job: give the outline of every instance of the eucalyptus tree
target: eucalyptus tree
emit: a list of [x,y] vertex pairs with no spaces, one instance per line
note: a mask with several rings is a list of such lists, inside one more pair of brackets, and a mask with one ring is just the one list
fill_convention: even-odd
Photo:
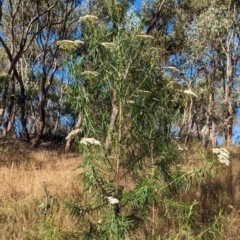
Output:
[[[215,144],[215,138],[216,132],[223,134],[227,145],[231,143],[232,134],[232,129],[236,104],[233,96],[236,96],[234,87],[239,61],[239,38],[238,34],[239,22],[239,3],[232,1],[209,1],[201,1],[190,0],[186,1],[169,1],[165,2],[158,21],[156,22],[154,34],[159,40],[159,44],[165,51],[164,64],[175,67],[180,71],[173,74],[174,78],[184,86],[189,88],[188,84],[199,96],[201,100],[195,98],[192,104],[186,106],[183,112],[182,126],[188,126],[194,121],[188,121],[198,113],[198,120],[200,128],[204,127],[205,131],[204,135]],[[145,12],[145,21],[150,23],[151,16],[156,15],[157,8],[162,2],[156,1],[150,2],[147,1],[143,8]],[[199,108],[201,111],[204,114],[199,114]],[[190,79],[192,75],[195,79]]]
[[[81,2],[75,1],[59,1],[56,5],[52,12],[47,15],[44,15],[39,21],[39,25],[43,27],[36,40],[36,44],[38,47],[34,50],[35,58],[32,64],[32,68],[37,76],[40,68],[40,92],[41,96],[39,112],[39,127],[38,136],[35,143],[35,147],[37,147],[44,133],[46,120],[46,102],[50,100],[53,104],[56,101],[61,101],[62,97],[63,97],[62,92],[58,95],[56,94],[57,90],[55,89],[60,88],[59,91],[64,91],[63,85],[67,83],[67,79],[63,80],[59,86],[59,81],[54,81],[58,78],[55,77],[57,73],[61,75],[62,71],[60,68],[63,60],[61,54],[57,45],[56,44],[56,39],[61,39],[77,37],[78,33],[76,30],[76,24],[79,17],[79,12],[77,12],[78,7]],[[56,112],[56,121],[59,120],[61,111],[58,107],[58,112]],[[56,123],[55,125],[49,126],[51,131],[51,129],[56,129]],[[49,100],[48,96],[54,96],[58,98],[50,99]],[[51,89],[52,94],[49,93]]]
[[[207,112],[207,117],[206,126],[212,115],[218,113],[222,118],[221,122],[222,130],[224,133],[225,142],[228,147],[231,144],[233,132],[232,131],[234,120],[234,114],[236,105],[234,103],[234,85],[236,82],[236,76],[239,63],[240,50],[239,45],[239,36],[238,32],[239,24],[239,4],[231,1],[209,1],[207,6],[205,4],[205,11],[198,16],[193,24],[195,29],[193,36],[196,42],[192,44],[192,49],[196,51],[203,51],[203,55],[202,62],[204,62],[208,77],[207,78],[209,94],[209,104]],[[221,102],[222,113],[216,110],[215,101],[219,106]],[[217,91],[221,85],[222,91]]]
[[[19,0],[15,1],[10,0],[3,3],[2,30],[2,35],[0,39],[3,48],[7,54],[8,59],[10,63],[7,72],[10,77],[9,83],[5,88],[2,99],[6,99],[6,95],[10,95],[8,106],[5,110],[5,117],[3,125],[3,135],[7,136],[7,129],[12,113],[13,105],[17,108],[20,106],[20,117],[22,133],[25,138],[29,141],[29,134],[27,126],[26,105],[26,88],[33,88],[33,84],[36,91],[38,88],[38,95],[40,95],[39,118],[40,127],[38,133],[40,139],[43,133],[45,124],[45,106],[47,99],[47,94],[48,90],[53,83],[54,76],[61,64],[59,57],[58,47],[54,43],[55,38],[67,37],[74,33],[74,24],[77,18],[74,14],[76,9],[80,2],[76,1],[63,1],[59,0],[35,2]],[[39,82],[39,85],[33,82],[37,76],[36,72],[40,73],[42,77]],[[15,92],[19,89],[19,95]]]
[[219,123],[218,131],[224,135],[226,145],[229,146],[231,144],[233,133],[234,114],[236,110],[236,101],[234,92],[237,90],[233,87],[237,85],[237,71],[239,63],[239,38],[238,34],[239,22],[239,4],[232,1],[210,1],[204,5],[204,11],[196,17],[194,25],[195,30],[193,36],[196,42],[193,42],[192,49],[196,51],[202,51],[202,61],[205,65],[206,79],[209,94],[208,107],[206,119],[206,128],[209,133],[209,128],[208,123],[211,121],[212,134],[214,134],[214,119],[218,121]]
[[[10,65],[7,72],[10,77],[9,85],[5,87],[4,94],[7,95],[9,86],[11,86],[11,95],[5,116],[6,116],[3,125],[3,136],[7,136],[7,130],[10,119],[12,115],[12,111],[16,98],[15,94],[16,80],[20,87],[20,95],[18,100],[21,110],[20,118],[22,126],[23,133],[25,138],[29,140],[29,136],[26,124],[25,107],[25,91],[24,80],[20,74],[17,68],[18,63],[22,56],[28,49],[31,44],[35,39],[38,34],[41,30],[38,26],[38,18],[52,10],[55,7],[56,3],[55,1],[52,5],[45,5],[45,9],[40,9],[38,4],[33,5],[29,2],[18,0],[20,1],[14,1],[9,0],[4,2],[3,6],[2,27],[2,35],[0,39],[2,46],[7,54]],[[2,97],[6,99],[6,96]]]
[[198,19],[206,19],[201,17],[201,14],[205,13],[208,5],[204,2],[193,5],[193,1],[185,2],[177,4],[175,14],[176,20],[172,28],[171,37],[177,41],[181,38],[184,42],[175,49],[175,53],[172,53],[168,63],[179,69],[175,77],[176,81],[182,85],[186,90],[184,91],[193,91],[195,95],[190,97],[190,101],[186,103],[183,112],[180,135],[185,128],[185,134],[187,134],[186,141],[193,134],[197,135],[199,140],[203,135],[203,138],[205,147],[211,139],[213,148],[215,145],[215,118],[214,114],[215,106],[215,91],[217,74],[217,64],[214,55],[214,50],[210,47],[211,43],[208,41],[207,36],[203,37],[203,41],[199,40],[198,26],[199,22]]

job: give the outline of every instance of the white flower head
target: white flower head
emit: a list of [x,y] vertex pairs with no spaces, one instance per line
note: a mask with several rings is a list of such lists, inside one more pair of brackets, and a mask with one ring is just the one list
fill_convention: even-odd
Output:
[[180,72],[180,70],[173,66],[172,66],[163,67],[167,70],[170,70],[174,72]]
[[100,224],[103,222],[102,218],[101,220],[100,218],[97,223]]
[[143,40],[147,39],[145,40],[151,39],[149,40],[154,40],[154,37],[150,35],[142,34],[138,34],[140,35],[136,35],[136,38],[141,39],[145,39]]
[[230,156],[230,154],[228,150],[224,148],[213,148],[212,151],[213,153],[217,154],[218,160],[220,163],[225,164],[228,166],[229,166],[230,162],[229,160]]
[[84,45],[84,42],[80,40],[59,40],[58,42],[57,40],[57,45],[58,45],[60,49],[70,51],[76,51],[80,46]]
[[120,201],[116,198],[112,197],[108,197],[108,200],[111,205],[114,205],[119,203]]
[[146,94],[150,94],[151,92],[152,91],[143,90],[140,89],[136,90],[136,92]]
[[183,93],[185,93],[185,94],[193,96],[197,98],[198,97],[192,90],[188,89],[189,90],[184,90]]
[[81,22],[90,23],[94,23],[98,21],[98,17],[97,17],[93,15],[86,15],[84,16],[79,18],[80,23]]
[[176,82],[174,81],[170,81],[167,83],[167,87],[172,88],[177,88],[178,86]]
[[178,150],[181,151],[185,150],[180,146],[178,146]]
[[82,76],[88,79],[95,78],[99,76],[99,73],[95,71],[84,71],[83,73],[82,71]]
[[113,50],[114,46],[114,43],[110,42],[103,42],[101,45],[107,49],[109,50]]
[[101,145],[100,141],[97,140],[93,138],[82,138],[80,141],[81,144],[86,145],[90,145],[88,144],[95,145],[99,145],[100,146]]
[[82,133],[82,129],[76,129],[72,131],[71,131],[65,139],[68,140],[70,140],[76,138],[81,131]]

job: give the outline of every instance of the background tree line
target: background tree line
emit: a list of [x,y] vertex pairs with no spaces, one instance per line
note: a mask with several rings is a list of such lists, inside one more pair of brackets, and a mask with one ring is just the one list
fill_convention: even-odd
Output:
[[[166,96],[167,108],[170,112],[178,109],[178,118],[172,120],[171,125],[165,126],[169,131],[179,127],[178,134],[184,136],[187,141],[194,131],[198,135],[203,128],[207,144],[209,140],[215,145],[217,135],[224,136],[226,144],[230,145],[233,134],[233,126],[236,116],[238,101],[239,25],[239,2],[226,0],[198,2],[194,0],[178,1],[173,0],[163,1],[147,1],[139,3],[143,7],[137,13],[133,8],[134,1],[121,1],[117,3],[108,1],[38,1],[33,3],[25,0],[11,1],[2,1],[1,32],[1,84],[1,126],[2,136],[14,136],[23,138],[29,141],[34,138],[34,145],[38,146],[44,137],[57,135],[63,138],[73,127],[77,128],[84,124],[89,125],[92,120],[82,120],[84,114],[80,113],[85,101],[75,106],[76,101],[72,102],[70,95],[80,93],[74,92],[76,82],[80,81],[81,91],[90,92],[88,96],[95,97],[95,101],[106,109],[112,109],[112,113],[104,119],[94,116],[95,121],[103,121],[110,118],[109,125],[113,129],[114,121],[114,105],[117,100],[116,86],[111,84],[112,91],[99,81],[94,86],[82,78],[80,70],[84,72],[87,68],[82,66],[79,60],[84,54],[89,69],[99,71],[102,63],[97,62],[98,52],[93,52],[92,47],[86,44],[78,47],[70,53],[63,52],[57,44],[58,40],[83,40],[90,30],[88,26],[79,22],[79,17],[89,14],[94,15],[106,25],[101,28],[101,35],[108,34],[104,41],[110,42],[115,38],[119,27],[117,24],[128,25],[128,32],[124,34],[134,36],[136,29],[140,29],[153,38],[147,53],[142,52],[142,43],[131,58],[132,64],[139,64],[141,69],[132,73],[126,72],[126,76],[132,79],[132,88],[136,88],[136,83],[139,73],[147,75],[151,65],[146,54],[154,54],[159,72],[159,86],[154,86],[151,79],[146,79],[143,90],[150,91],[157,100],[157,95],[162,93],[162,82],[170,82],[167,88],[176,98],[175,103],[169,105],[170,99]],[[108,127],[101,126],[101,130],[110,138]],[[88,106],[92,114],[97,114],[100,110],[94,111],[94,106]],[[150,105],[155,101],[149,96]],[[121,91],[126,91],[120,86]],[[148,98],[146,93],[143,98]],[[116,108],[115,112],[121,111]]]

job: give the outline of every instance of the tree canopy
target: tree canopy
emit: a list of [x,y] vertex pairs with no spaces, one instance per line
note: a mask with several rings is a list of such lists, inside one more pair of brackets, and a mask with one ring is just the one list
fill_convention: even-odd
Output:
[[[214,147],[216,140],[223,136],[227,145],[231,143],[233,135],[233,127],[239,102],[237,93],[238,87],[239,39],[238,29],[239,19],[239,4],[232,1],[167,1],[142,1],[140,10],[136,12],[133,1],[62,1],[58,0],[45,2],[13,1],[8,0],[2,3],[1,34],[0,40],[1,44],[1,127],[3,137],[7,135],[24,138],[28,141],[35,139],[33,144],[36,148],[46,136],[66,136],[71,129],[86,125],[90,128],[96,120],[101,126],[99,131],[108,135],[107,144],[110,144],[110,132],[118,120],[120,111],[124,114],[126,104],[134,94],[133,89],[152,92],[138,97],[137,103],[142,99],[148,99],[150,105],[162,105],[157,103],[158,95],[164,96],[167,103],[171,102],[162,85],[167,84],[166,91],[177,97],[175,103],[167,106],[168,118],[177,108],[179,114],[168,127],[169,133],[178,128],[178,135],[186,137],[186,142],[194,135],[200,137],[200,132],[203,128],[207,146],[209,140]],[[96,108],[109,110],[109,116],[104,114],[104,119]],[[122,82],[118,84],[118,78],[127,80],[128,85],[124,86]],[[121,107],[115,105],[120,95],[122,100]],[[111,121],[111,127],[103,124],[109,117]],[[108,69],[104,70],[110,74],[106,79],[103,72],[107,63]],[[80,100],[76,88],[84,92]],[[86,115],[84,103],[92,114]],[[139,74],[145,78],[144,83],[139,80]],[[133,104],[129,108],[138,108],[137,104]],[[95,99],[94,105],[90,99]],[[171,86],[166,82],[172,82]],[[72,99],[78,97],[78,101]]]

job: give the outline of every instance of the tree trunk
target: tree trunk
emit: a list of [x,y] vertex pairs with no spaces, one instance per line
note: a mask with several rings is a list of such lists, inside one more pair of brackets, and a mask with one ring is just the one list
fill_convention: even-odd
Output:
[[206,114],[206,120],[205,125],[203,129],[203,143],[204,147],[207,147],[210,141],[213,149],[215,146],[216,141],[215,140],[215,125],[213,113],[214,105],[214,75],[213,78],[209,76],[208,83],[209,94],[208,99],[208,104]]
[[22,126],[22,133],[23,137],[27,140],[28,143],[30,140],[29,134],[26,124],[27,126],[27,123],[25,115],[25,89],[24,84],[21,77],[19,75],[16,69],[14,69],[14,75],[15,75],[18,82],[20,86],[20,98],[19,102],[20,106],[20,119]]
[[2,95],[2,106],[0,116],[0,121],[2,124],[4,113],[6,108],[7,102],[7,96],[9,85],[8,85],[4,87]]
[[60,109],[58,109],[58,110],[55,123],[54,126],[54,134],[57,130],[59,125],[60,117]]
[[16,134],[16,129],[13,128],[15,128],[14,124],[15,126],[16,111],[16,104],[14,104],[12,112],[11,118],[9,122],[10,122],[8,125],[7,133],[9,133],[12,129],[12,134],[14,137],[15,132]]
[[54,128],[54,132],[56,132],[58,128],[60,120],[61,107],[61,103],[63,100],[64,92],[67,86],[68,86],[68,82],[67,82],[65,87],[61,86],[60,91],[60,96],[58,104],[59,104],[58,110],[55,123]]
[[14,105],[15,95],[15,80],[14,75],[11,75],[11,80],[10,78],[11,86],[11,93],[10,102],[7,108],[6,114],[5,118],[3,122],[3,137],[7,137],[7,133],[9,122],[11,118],[12,110]]
[[232,139],[232,134],[233,120],[233,116],[232,97],[232,89],[233,83],[232,64],[232,57],[230,52],[228,51],[229,52],[225,52],[227,61],[226,78],[225,89],[224,93],[225,93],[224,99],[225,98],[224,120],[224,126],[225,140],[226,146],[230,146]]
[[34,148],[37,148],[40,144],[41,139],[43,135],[45,126],[45,109],[46,93],[45,85],[46,81],[46,77],[45,75],[42,79],[41,88],[41,96],[39,113],[40,117],[39,126],[39,130],[37,138],[34,144]]
[[106,138],[105,145],[106,151],[108,151],[111,145],[112,141],[112,136],[111,138],[114,129],[119,110],[117,104],[116,91],[113,92],[112,107],[112,111],[110,121],[108,132],[108,134]]
[[[74,129],[76,129],[80,128],[82,121],[82,116],[81,112],[79,112],[78,117],[78,119],[74,127]],[[68,139],[65,146],[65,151],[68,152],[69,152],[71,145],[72,140],[70,139]]]

